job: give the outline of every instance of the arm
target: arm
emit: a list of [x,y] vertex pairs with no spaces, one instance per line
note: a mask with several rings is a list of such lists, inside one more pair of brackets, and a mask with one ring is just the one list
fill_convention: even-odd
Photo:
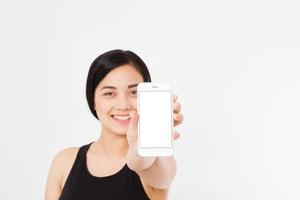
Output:
[[141,171],[137,172],[140,176],[147,184],[153,188],[161,189],[166,190],[170,187],[173,180],[176,174],[177,166],[176,167],[176,162],[173,156],[169,156],[171,157],[158,157],[150,167]]
[[142,182],[144,188],[146,192],[151,199],[167,199],[169,189],[174,178],[176,173],[177,167],[176,162],[173,156],[167,157],[140,157],[137,152],[137,148],[129,147],[127,158],[127,163],[128,167],[136,172],[139,176]]
[[[144,187],[152,199],[163,199],[167,199],[167,194],[173,180],[176,174],[177,168],[176,161],[173,156],[167,157],[140,157],[137,151],[138,147],[137,135],[137,131],[138,115],[136,111],[130,111],[131,120],[127,132],[127,138],[129,146],[127,157],[127,163],[128,167],[136,172],[140,177]],[[177,96],[173,96],[174,106],[173,110],[174,114],[174,126],[180,125],[183,121],[183,116],[180,112],[181,108],[180,104],[177,102]],[[174,140],[178,139],[180,134],[176,130],[173,134],[173,138]]]
[[62,172],[60,169],[60,161],[62,156],[59,152],[54,158],[51,165],[48,175],[46,186],[45,196],[45,200],[58,200],[61,193],[61,189],[60,184],[62,180]]
[[45,200],[58,200],[61,194],[62,190],[66,177],[69,173],[74,162],[79,148],[77,147],[72,147],[63,150],[57,153],[52,162],[48,175],[46,186],[45,196]]
[[139,175],[141,179],[143,179],[147,184],[153,188],[162,189],[168,189],[170,186],[176,174],[177,167],[175,158],[173,156],[165,157],[140,157],[138,154],[137,149],[138,148],[130,146],[129,149],[127,156],[127,165]]

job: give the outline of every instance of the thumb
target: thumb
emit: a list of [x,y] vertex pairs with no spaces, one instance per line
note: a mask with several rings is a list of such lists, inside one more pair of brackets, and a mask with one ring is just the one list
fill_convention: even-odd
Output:
[[137,142],[137,132],[138,126],[137,128],[138,124],[138,113],[135,111],[131,111],[130,114],[130,121],[127,131],[127,136],[128,144],[131,145],[136,144]]

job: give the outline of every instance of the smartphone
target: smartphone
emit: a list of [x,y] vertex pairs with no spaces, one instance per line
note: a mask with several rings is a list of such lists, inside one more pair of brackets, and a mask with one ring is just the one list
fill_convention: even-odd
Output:
[[143,83],[138,84],[137,91],[137,111],[139,116],[138,125],[138,151],[139,155],[144,157],[151,156],[169,156],[173,155],[173,141],[172,137],[173,129],[173,91],[172,87],[170,83],[143,82]]

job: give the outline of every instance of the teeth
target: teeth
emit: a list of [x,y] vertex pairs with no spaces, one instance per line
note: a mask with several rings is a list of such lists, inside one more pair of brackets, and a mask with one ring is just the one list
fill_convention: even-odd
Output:
[[127,120],[131,117],[129,116],[117,116],[113,115],[113,118],[120,120]]

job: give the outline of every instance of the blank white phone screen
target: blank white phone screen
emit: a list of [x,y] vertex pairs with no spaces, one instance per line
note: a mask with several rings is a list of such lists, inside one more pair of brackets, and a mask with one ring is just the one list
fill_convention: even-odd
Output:
[[139,138],[140,148],[167,147],[171,147],[172,131],[172,99],[170,91],[140,91],[139,98]]

